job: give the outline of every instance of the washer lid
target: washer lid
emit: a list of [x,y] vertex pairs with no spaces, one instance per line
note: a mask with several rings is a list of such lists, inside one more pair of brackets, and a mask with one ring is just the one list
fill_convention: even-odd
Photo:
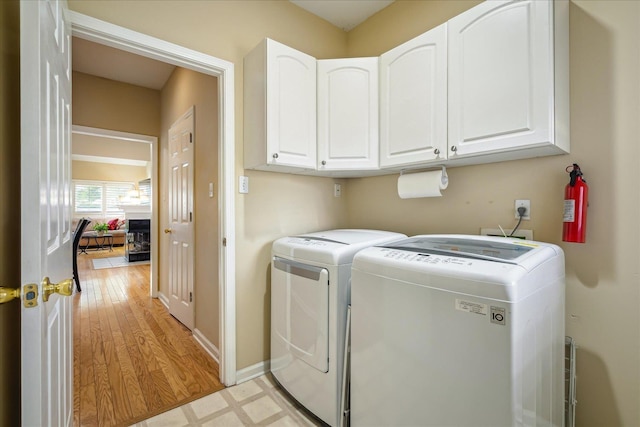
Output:
[[388,244],[381,247],[423,253],[453,256],[463,258],[479,259],[514,264],[518,263],[516,260],[534,250],[536,246],[522,244],[522,241],[475,239],[465,236],[461,237],[447,236],[425,236],[417,236]]

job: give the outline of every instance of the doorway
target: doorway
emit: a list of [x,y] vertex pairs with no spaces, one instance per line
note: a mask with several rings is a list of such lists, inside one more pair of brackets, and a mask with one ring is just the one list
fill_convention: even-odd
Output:
[[161,61],[218,78],[219,107],[218,111],[219,129],[218,177],[220,192],[221,214],[218,226],[220,239],[218,263],[219,267],[220,299],[220,326],[219,331],[220,379],[227,387],[236,383],[235,340],[235,250],[234,155],[234,67],[231,63],[139,33],[71,11],[69,15],[73,36]]
[[[150,153],[151,197],[150,203],[151,229],[151,242],[158,242],[158,179],[158,139],[152,136],[129,133],[83,126],[72,125],[72,135],[83,135],[101,138],[105,138],[116,141],[127,141],[148,144]],[[149,295],[155,298],[158,296],[157,288],[158,278],[158,245],[151,245],[151,249]]]

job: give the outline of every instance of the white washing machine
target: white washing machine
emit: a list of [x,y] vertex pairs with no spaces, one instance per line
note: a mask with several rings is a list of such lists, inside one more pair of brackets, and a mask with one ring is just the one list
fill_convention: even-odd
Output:
[[355,254],[363,248],[406,238],[403,234],[372,230],[332,230],[278,239],[273,245],[271,271],[271,371],[278,382],[300,403],[324,422],[332,426],[340,426],[342,418],[340,407],[342,400],[342,389],[346,319],[350,295],[351,264]]
[[514,239],[456,235],[424,235],[361,251],[354,257],[352,273],[351,330],[351,426],[562,426],[564,401],[564,254],[560,248],[550,244]]

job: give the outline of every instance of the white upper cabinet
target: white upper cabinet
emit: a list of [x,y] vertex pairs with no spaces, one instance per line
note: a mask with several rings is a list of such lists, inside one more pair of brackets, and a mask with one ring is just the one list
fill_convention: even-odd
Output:
[[319,172],[328,171],[374,170],[378,168],[378,58],[348,58],[348,59],[317,60],[318,132],[318,163],[317,168]]
[[380,168],[386,168],[438,162],[447,159],[447,35],[446,28],[447,24],[443,24],[383,54],[380,58]]
[[487,159],[504,160],[565,152],[569,150],[568,26],[568,1],[511,0],[507,1],[486,1],[448,21],[449,65],[448,121],[449,160],[492,153]]
[[302,169],[316,170],[316,61],[313,57],[269,39],[265,40],[244,58],[244,154],[245,168],[279,171],[294,171]]

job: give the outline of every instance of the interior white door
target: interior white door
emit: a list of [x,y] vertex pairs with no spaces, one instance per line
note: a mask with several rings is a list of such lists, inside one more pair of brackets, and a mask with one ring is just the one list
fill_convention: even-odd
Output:
[[[21,84],[21,282],[39,284],[46,275],[56,283],[72,277],[72,243],[70,227],[70,109],[71,95],[70,72],[70,33],[65,21],[65,1],[20,1],[21,29]],[[23,303],[21,324],[22,386],[22,426],[72,426],[73,392],[72,310],[71,299],[54,293],[48,299],[39,285],[39,297],[32,292],[26,296],[38,305],[27,309]]]
[[167,230],[170,237],[169,252],[169,310],[172,315],[192,331],[194,327],[194,304],[193,300],[194,282],[194,237],[193,214],[194,203],[193,199],[195,130],[194,107],[191,107],[184,115],[173,124],[169,130],[169,214],[170,224]]

